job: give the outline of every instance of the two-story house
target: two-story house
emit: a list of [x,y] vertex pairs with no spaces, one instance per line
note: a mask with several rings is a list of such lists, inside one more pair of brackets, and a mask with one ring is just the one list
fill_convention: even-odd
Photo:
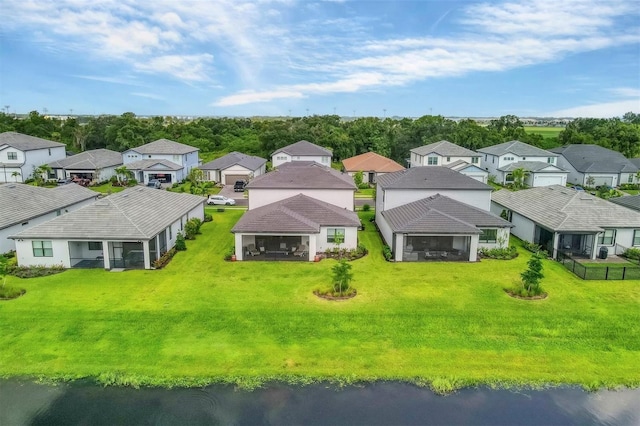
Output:
[[122,153],[123,164],[131,171],[134,172],[135,178],[141,183],[147,184],[150,179],[156,179],[164,183],[169,183],[178,182],[185,179],[191,169],[199,166],[199,149],[188,145],[165,139],[161,139],[138,147],[127,150]]
[[313,161],[326,166],[330,167],[332,159],[332,152],[329,150],[304,140],[278,149],[271,154],[272,164],[273,167],[277,167],[282,164],[289,162],[302,161]]
[[[5,132],[0,134],[0,182],[23,182],[27,179],[32,176],[35,169],[50,162],[66,158],[66,148],[64,144],[36,137],[26,135],[15,132]],[[53,173],[49,178],[56,178]]]
[[488,172],[481,168],[481,157],[478,153],[445,140],[418,147],[410,150],[410,167],[434,166],[443,166],[448,167],[481,182],[486,183],[488,179]]
[[513,182],[512,172],[517,169],[522,169],[526,172],[524,184],[530,187],[536,187],[552,185],[566,185],[568,172],[557,165],[558,154],[515,140],[496,145],[479,149],[478,151],[483,157],[483,165],[490,174],[496,177],[496,182],[505,184]]

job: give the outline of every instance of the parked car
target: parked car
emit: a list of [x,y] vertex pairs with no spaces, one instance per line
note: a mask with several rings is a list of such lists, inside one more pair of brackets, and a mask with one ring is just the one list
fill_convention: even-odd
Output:
[[60,185],[65,185],[73,182],[73,179],[69,178],[65,178],[67,179],[58,179],[57,184]]
[[579,191],[584,191],[584,188],[580,186],[577,186],[577,185],[573,187],[574,190]]
[[159,180],[155,179],[152,179],[148,181],[147,185],[148,187],[152,187],[158,189],[162,188],[161,187],[161,183]]
[[242,180],[239,180],[235,182],[234,187],[234,192],[243,192],[245,188],[246,184],[246,182]]
[[211,195],[208,197],[207,204],[210,205],[234,205],[236,204],[235,200],[221,195]]

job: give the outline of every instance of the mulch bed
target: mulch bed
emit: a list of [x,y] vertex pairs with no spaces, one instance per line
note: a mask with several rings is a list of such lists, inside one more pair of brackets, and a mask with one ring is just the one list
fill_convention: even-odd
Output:
[[324,299],[334,301],[339,301],[351,299],[357,295],[357,291],[354,291],[354,293],[350,295],[346,296],[334,296],[327,294],[322,294],[317,291],[312,292],[318,297]]
[[549,294],[545,293],[539,295],[527,297],[521,296],[517,294],[514,293],[510,290],[505,289],[504,291],[511,297],[514,298],[522,300],[542,300],[547,298]]

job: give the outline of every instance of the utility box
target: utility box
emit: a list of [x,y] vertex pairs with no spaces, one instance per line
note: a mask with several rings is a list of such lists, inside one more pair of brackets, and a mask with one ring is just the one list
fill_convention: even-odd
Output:
[[604,247],[600,247],[599,252],[599,258],[602,259],[606,259],[608,256],[608,248],[603,246]]

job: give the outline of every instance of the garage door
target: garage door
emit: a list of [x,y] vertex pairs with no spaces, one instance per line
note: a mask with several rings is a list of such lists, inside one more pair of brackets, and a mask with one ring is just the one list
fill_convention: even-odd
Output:
[[563,185],[563,177],[560,175],[537,175],[534,181],[534,186],[538,187],[542,186],[557,185]]
[[592,176],[594,179],[594,185],[592,186],[599,186],[604,185],[613,186],[613,177],[599,176]]
[[225,185],[233,185],[236,181],[241,180],[249,181],[248,180],[248,175],[225,175]]

